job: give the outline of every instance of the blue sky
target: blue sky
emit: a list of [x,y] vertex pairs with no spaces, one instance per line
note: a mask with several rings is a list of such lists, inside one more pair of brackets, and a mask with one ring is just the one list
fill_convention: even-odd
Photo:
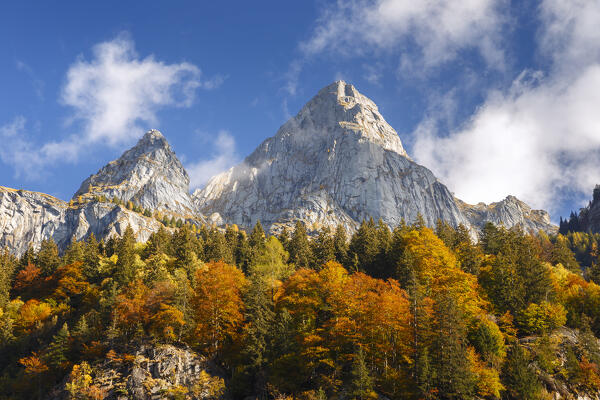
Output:
[[301,2],[263,1],[173,2],[4,2],[0,8],[0,185],[45,192],[68,200],[83,180],[132,145],[149,127],[161,129],[189,170],[193,186],[200,186],[211,176],[245,157],[325,85],[344,78],[377,103],[383,116],[398,132],[412,158],[430,168],[459,197],[469,202],[498,201],[510,193],[553,214],[553,221],[584,204],[600,179],[600,4],[591,0],[551,0],[529,1],[481,0],[416,2],[404,0],[365,0],[331,1],[312,0]]

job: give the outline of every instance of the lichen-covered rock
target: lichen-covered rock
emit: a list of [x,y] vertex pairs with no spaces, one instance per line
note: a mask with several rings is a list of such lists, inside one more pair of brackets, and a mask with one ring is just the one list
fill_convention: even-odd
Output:
[[127,151],[118,159],[107,164],[95,174],[90,176],[83,182],[72,199],[76,199],[80,196],[104,196],[110,199],[115,197],[124,202],[131,201],[145,209],[166,211],[185,216],[191,217],[197,214],[189,193],[189,177],[181,163],[162,134],[156,130],[149,130],[139,141],[135,146]]
[[196,191],[193,196],[200,211],[214,219],[250,228],[258,220],[272,230],[291,225],[298,219],[304,221],[310,229],[341,224],[352,230],[365,218],[373,217],[395,227],[402,221],[413,222],[420,213],[426,224],[433,227],[439,218],[453,226],[462,224],[475,230],[489,220],[510,227],[518,223],[548,230],[554,229],[545,216],[531,210],[525,205],[506,204],[505,211],[498,212],[492,207],[470,207],[454,198],[445,185],[438,181],[431,171],[411,160],[406,153],[398,135],[379,113],[376,104],[358,92],[352,85],[339,81],[324,88],[302,108],[300,112],[281,127],[275,136],[266,140],[240,164],[211,179],[204,189]]
[[[100,393],[103,399],[122,400],[128,399],[139,400],[154,400],[170,398],[183,398],[191,400],[225,398],[225,383],[222,377],[223,372],[212,363],[186,346],[162,345],[142,345],[133,355],[132,359],[127,360],[119,355],[92,366],[90,377],[85,389],[93,388],[96,393]],[[68,384],[73,377],[66,379],[64,383],[53,391],[48,398],[58,400],[70,398],[68,391]]]

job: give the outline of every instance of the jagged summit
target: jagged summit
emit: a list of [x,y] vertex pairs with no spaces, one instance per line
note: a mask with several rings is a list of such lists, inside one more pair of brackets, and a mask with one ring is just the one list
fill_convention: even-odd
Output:
[[299,112],[296,116],[284,124],[279,130],[276,137],[280,137],[294,133],[298,141],[305,140],[320,140],[324,141],[339,140],[346,135],[355,135],[362,139],[381,145],[384,149],[393,151],[404,156],[407,156],[397,133],[383,118],[374,102],[362,94],[352,85],[340,80],[333,83],[320,90]]
[[[266,140],[240,164],[211,179],[204,189],[196,191],[193,196],[199,210],[216,222],[233,223],[249,228],[258,220],[273,231],[302,219],[311,230],[341,224],[352,230],[365,218],[381,219],[392,227],[404,220],[411,223],[420,213],[428,226],[434,226],[438,218],[454,226],[462,224],[475,230],[489,220],[509,227],[520,223],[525,229],[552,228],[545,216],[517,203],[510,198],[494,205],[471,206],[458,200],[428,169],[414,162],[408,157],[396,132],[384,119],[374,102],[359,92],[354,86],[343,81],[337,81],[320,90],[297,114],[283,125],[274,136]],[[535,221],[530,223],[531,216],[537,217]]]
[[151,210],[159,210],[171,212],[183,215],[195,215],[196,211],[189,194],[189,176],[162,133],[154,129],[147,132],[138,142],[135,146],[128,150],[118,159],[107,164],[95,174],[86,179],[74,196],[75,200],[78,196],[95,195],[103,195],[109,198],[116,197],[123,201],[129,201]]

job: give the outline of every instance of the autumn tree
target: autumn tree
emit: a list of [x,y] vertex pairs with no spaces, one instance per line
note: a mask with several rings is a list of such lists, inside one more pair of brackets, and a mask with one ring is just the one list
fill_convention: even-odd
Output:
[[243,319],[243,307],[242,293],[246,280],[242,272],[235,267],[221,262],[209,262],[205,268],[197,270],[196,286],[192,302],[196,327],[194,341],[204,352],[212,357],[222,355],[222,351],[227,342],[233,340],[237,335]]

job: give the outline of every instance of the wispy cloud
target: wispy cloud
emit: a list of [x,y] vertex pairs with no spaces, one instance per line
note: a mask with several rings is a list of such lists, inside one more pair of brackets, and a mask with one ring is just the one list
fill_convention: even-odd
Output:
[[21,60],[16,60],[16,67],[19,71],[23,71],[29,77],[32,86],[36,95],[40,100],[44,101],[44,88],[45,84],[43,80],[41,80],[30,66]]
[[[72,112],[65,128],[76,132],[59,141],[52,141],[38,145],[28,139],[25,130],[25,119],[21,116],[3,127],[2,135],[14,132],[3,147],[1,155],[4,162],[10,161],[18,173],[32,179],[38,175],[34,170],[58,162],[76,162],[80,156],[95,146],[117,146],[131,142],[142,135],[149,126],[159,127],[158,111],[170,107],[191,107],[199,87],[207,90],[218,88],[227,77],[219,75],[204,80],[199,67],[186,62],[170,64],[157,60],[152,54],[142,59],[136,52],[134,43],[127,34],[122,34],[112,40],[100,43],[93,47],[91,60],[81,56],[68,69],[65,83],[60,95],[60,102],[70,108]],[[31,70],[23,62],[17,65],[26,72]]]
[[[502,38],[501,32],[505,22],[506,0],[470,0],[462,1],[444,0],[422,1],[388,0],[339,0],[332,5],[324,7],[313,31],[309,38],[299,45],[302,57],[292,62],[287,73],[286,88],[291,95],[295,93],[298,79],[304,60],[323,54],[334,54],[341,57],[362,56],[374,56],[386,51],[401,55],[398,67],[405,72],[422,74],[426,71],[452,60],[464,49],[474,49],[481,55],[489,67],[495,69],[503,69],[505,65],[505,55],[501,46]],[[378,82],[377,74],[369,73],[368,79]]]
[[236,151],[236,146],[234,137],[226,131],[221,131],[217,136],[210,144],[214,150],[214,154],[209,160],[201,160],[197,162],[186,165],[186,170],[189,172],[191,189],[200,188],[212,177],[228,169],[239,161],[239,157]]
[[597,109],[600,102],[600,34],[595,23],[600,19],[600,6],[597,2],[545,0],[540,5],[542,27],[539,33],[539,51],[551,61],[550,71],[545,75],[538,71],[523,71],[508,90],[491,92],[484,103],[462,128],[447,134],[438,129],[439,114],[434,114],[425,119],[415,133],[414,155],[418,161],[428,166],[461,197],[468,201],[494,201],[512,193],[536,206],[555,210],[563,194],[569,190],[579,191],[587,198],[592,187],[600,181],[600,114]]

